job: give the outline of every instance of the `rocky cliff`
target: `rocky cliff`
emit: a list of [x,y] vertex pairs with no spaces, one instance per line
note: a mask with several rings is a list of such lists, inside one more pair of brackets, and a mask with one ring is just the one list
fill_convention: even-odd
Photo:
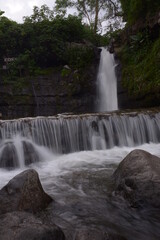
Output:
[[113,45],[111,49],[115,53],[117,61],[117,67],[116,69],[118,81],[118,92],[119,108],[133,108],[150,107],[159,106],[160,102],[160,71],[159,73],[160,65],[160,58],[159,54],[160,48],[160,12],[158,12],[153,16],[146,19],[141,19],[137,20],[134,24],[128,25],[113,39],[112,43]]
[[83,71],[73,69],[69,66],[61,66],[52,69],[49,74],[42,75],[31,78],[32,77],[26,77],[21,79],[17,81],[7,82],[2,78],[0,82],[0,110],[3,118],[17,118],[22,117],[44,115],[44,116],[58,114],[56,113],[73,112],[79,113],[86,112],[90,112],[94,111],[95,104],[96,88],[96,78],[98,69],[100,53],[98,49],[93,49],[94,53],[94,57],[92,62],[83,69]]

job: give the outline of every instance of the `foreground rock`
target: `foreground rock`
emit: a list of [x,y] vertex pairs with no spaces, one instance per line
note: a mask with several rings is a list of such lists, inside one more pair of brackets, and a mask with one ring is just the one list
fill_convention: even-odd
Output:
[[27,170],[19,174],[9,181],[9,183],[4,187],[0,190],[0,214],[1,214],[14,211],[26,211],[35,213],[47,207],[48,205],[52,200],[52,198],[44,192],[38,176],[38,173],[34,170]]
[[47,223],[48,224],[44,224],[43,221],[37,218],[33,215],[29,213],[25,212],[13,212],[11,213],[7,213],[0,216],[0,239],[7,240],[64,240],[65,238],[63,233],[60,229],[60,228],[55,225]]
[[160,158],[157,157],[145,151],[141,150],[135,150],[126,156],[126,157],[119,165],[117,169],[114,173],[113,176],[115,187],[115,195],[121,196],[127,200],[132,207],[143,207],[147,206],[160,207]]
[[80,229],[82,230],[78,230],[75,237],[75,240],[126,240],[126,239],[120,236],[112,234],[108,234],[107,232],[99,230],[91,229]]

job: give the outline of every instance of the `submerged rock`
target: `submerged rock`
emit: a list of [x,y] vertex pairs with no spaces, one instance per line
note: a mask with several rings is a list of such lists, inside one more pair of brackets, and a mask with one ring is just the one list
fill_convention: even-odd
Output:
[[48,205],[52,200],[52,198],[44,192],[38,176],[38,173],[34,170],[27,170],[19,174],[9,181],[9,183],[0,190],[0,214],[8,212],[16,211],[20,211],[37,212],[47,207]]
[[117,169],[114,173],[113,176],[115,187],[115,192],[116,196],[121,196],[127,200],[132,207],[146,207],[144,206],[160,207],[160,158],[157,157],[145,151],[141,150],[135,150],[126,156],[126,157],[119,165]]
[[7,213],[0,216],[0,239],[7,240],[36,240],[64,240],[65,238],[63,233],[60,228],[53,224],[48,223],[44,224],[42,220],[36,217],[30,213],[24,212],[13,212],[11,213]]

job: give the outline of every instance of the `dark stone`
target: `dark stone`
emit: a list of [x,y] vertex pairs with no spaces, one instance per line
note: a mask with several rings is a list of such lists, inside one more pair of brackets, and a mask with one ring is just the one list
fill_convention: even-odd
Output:
[[34,170],[27,170],[19,174],[9,181],[9,183],[0,190],[0,214],[15,211],[20,211],[37,212],[47,207],[48,205],[52,200],[52,198],[44,192],[38,176],[38,173]]
[[75,240],[110,240],[108,234],[105,232],[99,230],[87,229],[81,229],[77,231],[76,235]]
[[125,238],[120,236],[120,235],[115,234],[111,234],[106,231],[93,229],[81,229],[76,232],[75,240],[126,240]]
[[65,240],[64,234],[63,233],[60,228],[53,224],[47,223],[44,224],[42,220],[36,217],[30,213],[24,212],[13,212],[11,213],[7,213],[0,216],[0,239],[7,240],[59,240]]
[[39,162],[40,160],[40,158],[37,152],[36,151],[36,150],[32,144],[32,143],[25,141],[23,141],[23,148],[25,161],[25,165],[28,165],[32,163]]
[[141,150],[135,150],[126,156],[126,157],[119,165],[116,171],[114,172],[113,177],[115,188],[115,192],[116,196],[123,196],[129,203],[133,207],[138,207],[142,208],[148,206],[156,207],[160,208],[160,158],[157,157],[145,151]]
[[112,39],[109,44],[108,46],[108,50],[112,55],[114,52],[114,40]]
[[1,151],[0,163],[0,167],[2,168],[6,168],[10,169],[14,167],[18,167],[17,156],[16,150],[14,144],[11,142],[6,142],[8,143],[4,143],[2,153]]

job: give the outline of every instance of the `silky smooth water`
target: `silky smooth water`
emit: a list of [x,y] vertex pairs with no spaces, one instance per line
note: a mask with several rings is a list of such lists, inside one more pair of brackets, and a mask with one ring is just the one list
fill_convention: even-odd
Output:
[[98,107],[97,111],[101,112],[117,110],[118,108],[117,89],[117,80],[115,72],[115,68],[116,64],[114,59],[114,55],[109,53],[109,52],[106,48],[102,47],[101,50],[101,54],[99,68],[97,80],[98,98]]
[[146,113],[136,113],[131,113],[94,114],[74,115],[61,115],[57,117],[46,117],[28,118],[9,121],[0,121],[0,149],[4,144],[7,148],[7,141],[14,143],[18,138],[14,136],[20,135],[28,141],[30,140],[40,146],[45,146],[55,153],[67,153],[80,151],[109,149],[115,146],[136,146],[151,142],[156,143],[160,142],[160,113],[151,112],[150,114]]
[[[55,223],[61,227],[67,236],[67,240],[74,240],[75,232],[82,229],[92,229],[119,234],[129,240],[158,240],[160,235],[160,214],[159,210],[150,209],[142,210],[130,209],[124,201],[120,202],[114,197],[110,197],[110,177],[122,159],[131,151],[136,148],[143,149],[155,155],[160,157],[160,128],[159,113],[146,114],[130,114],[97,116],[62,116],[59,118],[41,118],[23,119],[11,121],[1,121],[0,128],[0,159],[4,163],[8,156],[10,160],[9,170],[1,167],[7,167],[7,164],[1,164],[0,173],[0,188],[4,186],[14,176],[26,169],[32,168],[38,171],[44,190],[54,198],[55,202],[49,207],[48,211]],[[10,166],[13,163],[15,169]],[[15,162],[12,162],[13,158]]]
[[[67,228],[72,229],[71,233],[67,239],[74,239],[74,231],[82,228],[97,229],[103,231],[113,232],[117,234],[122,233],[120,234],[130,240],[135,240],[139,239],[143,240],[158,240],[160,232],[159,217],[159,211],[147,210],[146,212],[128,209],[125,204],[119,204],[116,199],[110,200],[108,193],[110,178],[113,172],[117,167],[119,163],[134,147],[115,147],[111,149],[105,150],[84,151],[67,154],[56,155],[48,149],[43,147],[39,147],[33,143],[34,146],[41,157],[41,161],[30,165],[27,167],[20,166],[22,167],[11,171],[0,169],[0,187],[3,187],[10,179],[23,170],[30,168],[35,169],[39,174],[43,187],[47,193],[53,197],[55,201],[54,206],[49,209],[53,216],[54,222],[60,226],[65,232]],[[155,144],[145,144],[136,148],[147,150],[153,154],[160,157],[160,144]]]

